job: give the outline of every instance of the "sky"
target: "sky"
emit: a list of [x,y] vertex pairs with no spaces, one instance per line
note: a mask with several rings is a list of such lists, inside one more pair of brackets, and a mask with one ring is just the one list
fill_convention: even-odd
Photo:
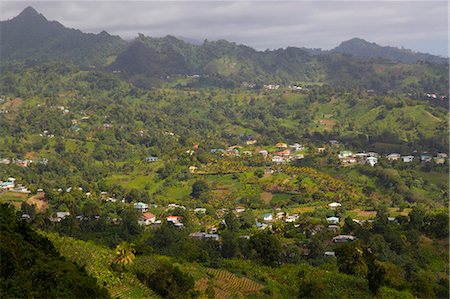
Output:
[[380,44],[407,48],[417,51],[448,57],[449,40],[448,25],[448,1],[407,1],[401,0],[385,1],[377,0],[341,1],[337,0],[331,1],[316,0],[311,1],[188,1],[9,1],[0,0],[0,20],[11,19],[28,6],[32,6],[49,20],[57,20],[65,26],[91,33],[98,33],[103,30],[128,40],[135,38],[138,33],[154,37],[169,35],[191,38],[197,41],[223,39],[247,45],[259,50],[283,48],[290,46],[329,49],[336,47],[343,41],[356,37]]

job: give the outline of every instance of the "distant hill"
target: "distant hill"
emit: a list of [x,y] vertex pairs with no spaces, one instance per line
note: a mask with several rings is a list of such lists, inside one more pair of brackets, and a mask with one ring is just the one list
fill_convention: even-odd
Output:
[[20,60],[28,60],[41,62],[58,60],[77,64],[85,67],[100,66],[107,64],[109,57],[115,55],[123,49],[127,43],[119,37],[110,35],[104,31],[98,34],[87,34],[75,29],[70,29],[55,21],[49,21],[41,14],[31,7],[27,7],[17,16],[10,20],[0,22],[0,34],[1,38],[0,49],[1,57],[3,62],[8,62]]
[[191,86],[209,86],[236,87],[245,82],[251,82],[257,87],[261,87],[265,84],[300,84],[304,82],[322,83],[347,88],[373,89],[379,91],[420,89],[427,92],[441,92],[448,87],[448,60],[428,54],[423,54],[391,47],[383,47],[358,39],[352,39],[329,51],[292,47],[274,50],[258,51],[250,47],[223,40],[211,41],[206,40],[200,44],[189,42],[170,35],[158,38],[148,37],[141,34],[132,42],[127,42],[116,36],[112,36],[103,31],[99,34],[87,34],[77,30],[67,28],[55,21],[49,21],[30,6],[15,18],[0,23],[2,41],[0,45],[2,65],[26,62],[26,65],[53,61],[70,63],[82,68],[92,68],[120,72],[122,76],[134,83],[145,82],[141,86],[154,86],[162,80],[171,80],[175,76],[187,76],[198,75],[199,79]]
[[355,38],[342,42],[340,45],[329,51],[332,53],[340,53],[349,54],[359,58],[381,58],[397,62],[410,63],[416,63],[420,61],[436,63],[448,63],[448,59],[441,57],[425,53],[414,52],[406,49],[400,49],[396,47],[386,46],[381,46],[375,43],[371,43],[359,38]]

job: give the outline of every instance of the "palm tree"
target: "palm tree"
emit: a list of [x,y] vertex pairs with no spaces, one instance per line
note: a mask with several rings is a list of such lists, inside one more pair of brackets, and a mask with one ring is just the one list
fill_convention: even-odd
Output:
[[116,246],[116,254],[114,258],[113,263],[118,266],[120,270],[124,269],[126,265],[132,264],[135,258],[135,245],[132,243],[123,242]]

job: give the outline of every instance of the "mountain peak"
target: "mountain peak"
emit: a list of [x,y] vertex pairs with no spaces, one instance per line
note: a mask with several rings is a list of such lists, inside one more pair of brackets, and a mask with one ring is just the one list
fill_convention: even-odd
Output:
[[15,19],[34,20],[47,20],[46,18],[32,7],[31,6],[27,6],[17,17],[16,15]]

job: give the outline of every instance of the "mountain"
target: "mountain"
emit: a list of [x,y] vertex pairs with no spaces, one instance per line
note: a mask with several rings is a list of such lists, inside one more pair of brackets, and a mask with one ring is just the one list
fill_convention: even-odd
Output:
[[95,67],[102,70],[119,71],[123,77],[134,83],[144,82],[143,86],[151,87],[177,76],[199,75],[200,79],[194,81],[191,86],[211,86],[234,87],[239,86],[244,82],[251,82],[259,86],[266,84],[298,84],[302,82],[311,82],[347,88],[373,89],[379,91],[400,90],[409,92],[418,88],[424,91],[438,92],[448,89],[448,60],[428,54],[417,53],[392,47],[384,47],[358,39],[352,39],[329,51],[292,47],[274,50],[258,51],[250,47],[223,40],[211,41],[206,40],[200,44],[194,44],[170,35],[158,38],[148,37],[141,34],[132,42],[127,42],[104,31],[98,34],[87,34],[75,29],[70,29],[55,21],[50,21],[29,6],[15,18],[0,23],[2,65],[27,62],[26,65],[54,61],[70,63],[83,69]]
[[218,85],[224,87],[240,86],[244,81],[255,83],[260,86],[270,83],[285,84],[292,84],[298,82],[318,82],[348,88],[360,88],[373,89],[378,91],[397,90],[409,91],[418,88],[429,90],[443,90],[447,88],[448,64],[426,63],[406,63],[400,62],[394,63],[389,59],[367,57],[361,58],[336,51],[307,50],[303,48],[289,47],[285,49],[258,51],[250,47],[223,40],[213,41],[205,41],[200,45],[193,45],[172,36],[157,38],[147,37],[140,34],[117,58],[108,68],[112,71],[117,70],[127,77],[149,80],[150,77],[157,78],[179,75],[192,75],[197,74],[201,76],[197,83],[203,86],[208,85]]
[[126,42],[119,37],[110,35],[104,31],[98,34],[90,34],[82,33],[80,30],[70,29],[55,21],[49,21],[41,14],[31,7],[27,7],[17,16],[10,20],[0,22],[0,33],[1,39],[0,50],[3,62],[26,60],[32,60],[40,62],[47,61],[63,61],[73,63],[85,67],[101,66],[107,64],[109,59],[111,59],[124,48]]
[[342,42],[340,45],[329,51],[332,53],[340,53],[349,54],[359,58],[381,58],[397,62],[410,63],[416,63],[422,61],[437,63],[448,63],[448,59],[441,57],[425,53],[414,52],[410,50],[387,46],[381,46],[375,43],[371,43],[359,38],[355,38]]

